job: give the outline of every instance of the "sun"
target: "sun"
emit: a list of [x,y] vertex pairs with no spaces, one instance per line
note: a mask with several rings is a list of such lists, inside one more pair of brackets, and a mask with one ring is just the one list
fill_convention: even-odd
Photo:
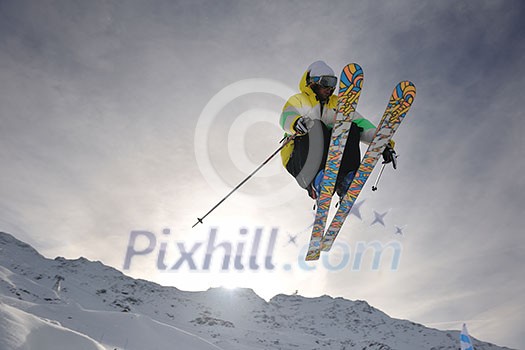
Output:
[[227,281],[220,286],[223,288],[229,290],[234,290],[240,288],[239,283],[237,283],[234,281]]

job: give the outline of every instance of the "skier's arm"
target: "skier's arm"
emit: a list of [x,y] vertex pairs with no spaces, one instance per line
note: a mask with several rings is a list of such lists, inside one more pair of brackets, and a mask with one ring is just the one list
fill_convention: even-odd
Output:
[[[376,129],[376,126],[369,121],[356,111],[356,118],[353,122],[357,124],[363,131],[361,132],[360,141],[370,145],[374,137]],[[393,139],[390,139],[388,145],[392,151],[394,149],[395,143]]]
[[376,126],[370,122],[370,121],[363,117],[360,113],[356,111],[356,115],[354,120],[352,121],[359,127],[363,130],[360,137],[360,141],[364,143],[369,144],[371,143],[375,134],[376,128]]
[[280,118],[280,124],[283,129],[286,133],[291,135],[295,133],[294,126],[297,121],[301,118],[301,114],[299,110],[301,108],[302,104],[300,100],[297,96],[292,96],[287,102],[284,106]]

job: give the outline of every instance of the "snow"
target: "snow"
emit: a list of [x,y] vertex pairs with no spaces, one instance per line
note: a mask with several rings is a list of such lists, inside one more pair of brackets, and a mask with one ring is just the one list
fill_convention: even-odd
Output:
[[[187,292],[146,281],[133,279],[112,268],[84,259],[69,260],[62,258],[46,259],[30,246],[5,233],[0,234],[0,350],[31,349],[45,350],[52,349],[124,349],[128,350],[161,349],[217,350],[258,349],[403,349],[457,349],[459,345],[459,331],[438,331],[404,320],[394,319],[369,305],[366,301],[354,301],[327,296],[308,298],[297,295],[278,295],[267,302],[249,289],[228,289],[218,288],[200,292]],[[503,348],[473,339],[475,348],[479,350],[494,350]],[[61,288],[55,288],[58,280]]]
[[0,349],[16,349],[20,350],[39,349],[45,350],[50,349],[67,349],[104,350],[105,348],[100,344],[82,334],[63,327],[59,324],[53,321],[40,318],[5,304],[1,302],[0,307]]

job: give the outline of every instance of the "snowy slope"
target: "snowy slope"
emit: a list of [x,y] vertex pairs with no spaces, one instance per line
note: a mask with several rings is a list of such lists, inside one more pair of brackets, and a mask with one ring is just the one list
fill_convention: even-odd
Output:
[[95,350],[104,350],[103,346],[82,334],[63,327],[54,321],[47,320],[37,317],[13,307],[0,303],[0,349],[16,349],[20,350],[39,349],[61,349],[68,350],[72,348],[78,349]]
[[[315,298],[279,295],[267,302],[248,289],[213,289],[203,292],[187,292],[146,281],[133,279],[112,268],[85,259],[67,260],[62,258],[46,259],[30,246],[5,233],[0,233],[0,312],[2,319],[0,334],[0,349],[57,349],[61,347],[80,349],[187,349],[196,350],[219,349],[367,349],[372,350],[459,349],[459,331],[446,332],[428,328],[405,320],[394,319],[364,302],[326,296]],[[475,349],[492,350],[504,348],[474,340]],[[45,340],[53,340],[54,345],[46,345]]]

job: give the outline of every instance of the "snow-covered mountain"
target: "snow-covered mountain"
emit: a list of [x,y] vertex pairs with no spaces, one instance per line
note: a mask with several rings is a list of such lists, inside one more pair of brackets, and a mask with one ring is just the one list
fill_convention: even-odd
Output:
[[[62,258],[46,259],[30,246],[5,233],[0,233],[0,350],[49,349],[131,350],[162,349],[200,350],[217,349],[229,350],[246,349],[340,349],[379,350],[446,349],[455,350],[459,348],[459,331],[438,331],[409,321],[394,319],[364,302],[326,296],[315,298],[307,298],[297,295],[278,295],[267,302],[248,289],[227,290],[219,288],[201,292],[188,292],[142,280],[133,279],[110,267],[84,259],[70,260]],[[476,350],[507,349],[473,339]]]

